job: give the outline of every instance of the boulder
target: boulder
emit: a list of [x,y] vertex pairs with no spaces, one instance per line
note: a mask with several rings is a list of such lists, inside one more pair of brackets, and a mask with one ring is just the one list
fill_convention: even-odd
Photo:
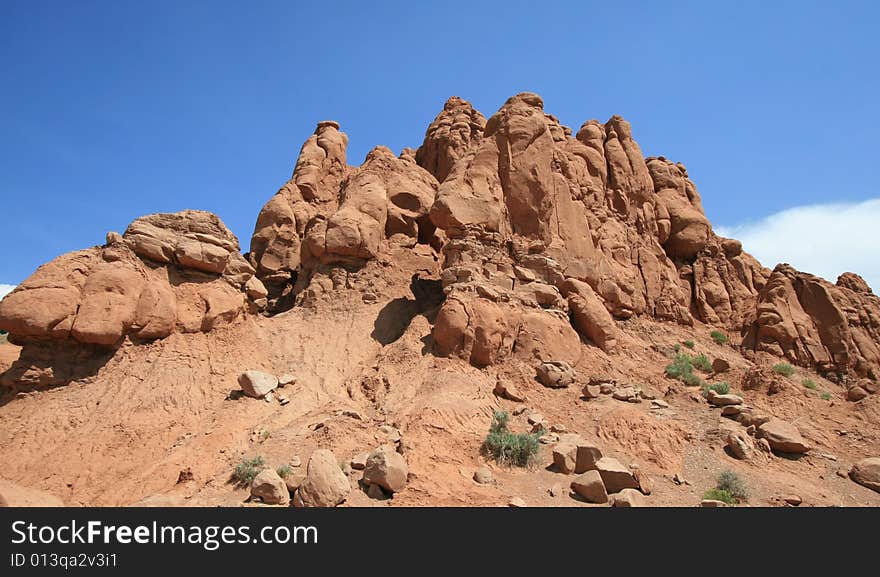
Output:
[[576,371],[566,362],[562,361],[544,361],[536,369],[538,381],[545,386],[551,388],[562,388],[567,387],[575,382],[577,375]]
[[731,431],[727,437],[727,446],[732,454],[737,458],[743,460],[748,460],[752,458],[754,454],[754,446],[749,435],[744,432],[736,431]]
[[594,503],[606,503],[608,500],[608,495],[602,478],[598,471],[592,470],[576,476],[570,484],[572,491],[589,502]]
[[250,370],[242,373],[238,378],[238,382],[243,392],[250,397],[261,398],[278,387],[278,379],[270,374],[255,370]]
[[473,480],[479,484],[494,484],[494,479],[493,475],[491,471],[488,467],[482,466],[477,468],[473,476]]
[[875,491],[880,492],[880,457],[872,457],[861,460],[853,465],[849,473],[850,478],[857,483]]
[[345,501],[349,494],[351,489],[349,480],[342,470],[335,456],[329,449],[317,449],[310,458],[307,467],[306,477],[296,492],[294,499],[294,505],[301,507],[334,507]]
[[707,398],[710,403],[716,406],[721,407],[733,405],[740,405],[744,402],[742,397],[734,394],[714,394],[714,391],[710,390]]
[[369,453],[365,452],[356,455],[350,460],[350,465],[353,470],[364,470],[366,466],[367,460],[369,456]]
[[627,488],[610,496],[610,503],[612,507],[622,507],[626,508],[639,507],[644,507],[648,505],[642,493],[637,490],[629,488]]
[[766,439],[772,449],[779,452],[799,454],[809,451],[810,447],[795,426],[785,421],[773,418],[757,427],[756,436]]
[[639,485],[632,472],[625,466],[616,459],[609,457],[603,457],[596,462],[596,469],[599,473],[606,488],[609,493],[615,493],[627,488],[638,489]]
[[290,499],[287,485],[274,469],[268,468],[260,471],[251,483],[250,491],[252,497],[261,499],[263,503],[274,505],[287,505]]
[[597,464],[603,457],[602,453],[598,446],[588,442],[584,441],[577,444],[575,473],[583,473],[597,468]]
[[576,468],[576,463],[578,448],[576,444],[569,442],[559,442],[553,449],[553,465],[558,472],[565,474],[570,474],[575,472]]
[[848,401],[855,402],[862,400],[870,395],[865,389],[858,385],[854,385],[847,390],[846,398]]
[[363,482],[368,485],[375,484],[392,493],[399,492],[405,487],[408,475],[408,469],[405,459],[391,447],[386,445],[374,450],[367,459],[363,475]]
[[712,371],[715,373],[723,373],[729,371],[730,367],[730,363],[722,358],[715,358],[712,363]]

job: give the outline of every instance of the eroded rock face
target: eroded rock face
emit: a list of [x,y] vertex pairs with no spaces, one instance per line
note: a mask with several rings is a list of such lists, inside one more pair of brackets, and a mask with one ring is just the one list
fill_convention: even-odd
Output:
[[[459,310],[465,301],[485,300],[529,305],[524,295],[532,285],[554,287],[566,301],[556,302],[545,287],[533,292],[539,299],[532,306],[558,309],[570,314],[575,330],[605,351],[614,350],[617,329],[614,320],[643,315],[690,324],[694,318],[738,328],[769,273],[735,242],[715,236],[703,212],[700,197],[684,166],[662,158],[644,158],[628,123],[617,115],[604,124],[591,119],[575,135],[543,110],[542,98],[528,92],[510,98],[486,123],[481,137],[455,139],[457,161],[441,181],[429,218],[449,239],[442,249],[446,293],[457,296]],[[437,143],[430,131],[420,152],[427,158],[436,156]]]
[[263,208],[258,217],[251,243],[249,258],[267,291],[269,308],[273,310],[292,303],[286,297],[308,286],[313,272],[335,265],[360,266],[379,255],[385,242],[392,239],[406,246],[431,242],[435,229],[427,216],[434,199],[437,182],[431,174],[419,166],[410,153],[397,157],[386,147],[379,146],[370,151],[362,165],[356,168],[346,165],[347,137],[334,121],[320,122],[315,133],[303,146],[292,177]]
[[482,114],[475,110],[469,102],[454,96],[447,100],[442,110],[428,128],[422,145],[416,153],[415,159],[418,164],[429,172],[440,182],[444,181],[455,165],[470,149],[481,141],[486,122]]
[[[0,302],[0,327],[9,332],[11,340],[26,347],[19,363],[2,376],[2,384],[52,385],[64,383],[65,368],[59,365],[57,371],[35,360],[42,356],[35,349],[42,347],[67,351],[77,346],[116,347],[126,336],[143,341],[164,338],[175,332],[209,331],[234,321],[245,313],[249,305],[260,307],[245,295],[245,285],[253,280],[254,271],[240,253],[237,239],[215,214],[199,211],[184,211],[179,213],[149,215],[135,220],[122,236],[111,232],[106,245],[63,255],[44,265]],[[58,353],[59,363],[72,355]]]
[[880,300],[860,277],[851,273],[842,276],[836,285],[815,276],[797,271],[787,264],[780,264],[774,270],[757,299],[754,316],[744,342],[745,346],[787,358],[790,362],[810,367],[827,374],[844,375],[850,373],[875,380],[880,379]]

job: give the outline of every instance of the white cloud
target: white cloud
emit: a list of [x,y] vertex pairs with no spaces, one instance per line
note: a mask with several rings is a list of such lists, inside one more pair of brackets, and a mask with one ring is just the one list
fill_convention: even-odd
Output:
[[4,297],[14,289],[16,288],[16,285],[2,284],[0,284],[0,301]]
[[862,276],[876,293],[880,291],[880,201],[879,198],[855,203],[819,204],[796,207],[773,214],[755,222],[729,227],[716,227],[718,235],[742,240],[744,250],[754,255],[764,265],[771,268],[781,262],[787,262],[799,270],[817,275],[834,283],[841,272],[854,272]]

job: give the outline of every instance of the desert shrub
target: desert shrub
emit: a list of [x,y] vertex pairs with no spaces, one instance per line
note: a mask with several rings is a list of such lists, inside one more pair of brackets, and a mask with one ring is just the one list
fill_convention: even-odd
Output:
[[666,366],[665,371],[668,377],[679,380],[689,386],[702,386],[704,382],[699,376],[693,373],[694,363],[694,359],[691,355],[681,352],[675,355],[673,362]]
[[825,392],[821,393],[820,397],[822,400],[829,401],[831,400],[832,396],[829,392]]
[[677,343],[676,343],[673,348],[676,353],[680,352],[681,348],[681,345]]
[[779,363],[773,366],[773,371],[784,376],[789,377],[794,374],[795,370],[790,364],[786,363]]
[[735,472],[728,470],[724,470],[719,475],[717,481],[716,488],[720,490],[725,491],[738,500],[744,500],[749,498],[749,492],[744,482]]
[[690,349],[694,349],[695,346],[695,342],[692,340],[688,340],[683,342],[684,346]]
[[721,501],[727,504],[732,505],[736,503],[735,499],[728,491],[720,489],[714,488],[709,490],[704,493],[702,498],[705,500],[712,500]]
[[686,353],[678,353],[674,358],[673,362],[668,365],[665,370],[667,376],[672,378],[681,379],[684,375],[692,373],[693,369],[692,357]]
[[693,357],[692,362],[695,367],[704,372],[712,372],[712,365],[708,357],[704,354],[701,354]]
[[710,336],[717,344],[722,345],[727,343],[729,339],[727,335],[721,332],[716,330],[711,332]]
[[811,379],[807,378],[802,381],[803,386],[806,388],[813,390],[817,390],[817,384]]
[[259,455],[250,459],[244,459],[235,466],[232,475],[232,479],[238,485],[245,486],[250,484],[260,471],[265,468],[265,462],[262,456]]
[[284,479],[290,476],[292,472],[292,467],[288,464],[280,466],[276,469],[276,473],[282,478]]
[[482,449],[484,453],[502,464],[510,464],[523,467],[528,465],[537,457],[540,447],[538,434],[522,433],[518,434],[510,432],[507,428],[509,417],[508,413],[503,411],[495,411],[488,435],[484,441]]
[[730,387],[729,383],[725,382],[719,382],[711,385],[707,384],[703,388],[704,395],[707,395],[709,390],[713,390],[717,393],[722,395],[730,393]]

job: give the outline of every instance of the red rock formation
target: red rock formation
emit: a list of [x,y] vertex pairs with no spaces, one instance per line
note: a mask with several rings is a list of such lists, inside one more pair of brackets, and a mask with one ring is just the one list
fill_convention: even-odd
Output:
[[248,301],[244,293],[246,284],[251,287],[250,301],[255,309],[265,306],[265,292],[253,276],[254,271],[240,253],[237,239],[214,214],[198,211],[184,211],[172,214],[155,214],[134,220],[123,236],[110,232],[106,245],[64,255],[44,265],[0,302],[0,327],[10,333],[10,340],[25,347],[17,365],[3,379],[4,384],[26,383],[30,385],[58,384],[67,380],[69,370],[53,367],[52,356],[41,349],[69,352],[54,357],[76,357],[80,365],[87,365],[77,347],[84,347],[88,355],[100,357],[105,354],[88,347],[116,347],[126,337],[142,340],[164,338],[175,332],[208,331],[233,321],[247,311]]
[[752,322],[748,327],[744,346],[781,356],[796,364],[810,367],[838,378],[851,373],[859,377],[880,378],[880,298],[872,294],[864,280],[852,273],[842,274],[836,285],[807,273],[800,272],[786,264],[780,264],[773,271],[763,290],[758,295]]
[[[395,156],[387,147],[375,147],[358,168],[346,165],[347,137],[333,121],[321,122],[302,147],[291,179],[262,207],[246,259],[239,252],[237,239],[212,215],[192,211],[138,218],[123,235],[109,235],[107,246],[65,255],[45,265],[0,304],[0,327],[19,343],[67,342],[92,347],[113,347],[124,338],[155,339],[177,332],[207,331],[238,318],[245,309],[277,312],[348,285],[348,275],[409,248],[415,256],[441,259],[441,279],[446,297],[432,330],[437,354],[460,357],[479,367],[499,363],[511,354],[537,361],[551,353],[570,359],[578,357],[577,334],[609,354],[615,350],[620,330],[616,321],[636,315],[690,325],[698,321],[742,335],[745,348],[763,350],[827,372],[876,378],[880,370],[880,305],[861,277],[847,272],[835,285],[781,265],[772,273],[743,250],[739,241],[717,237],[703,211],[701,199],[684,166],[661,157],[644,157],[628,122],[618,116],[585,122],[575,134],[544,110],[541,97],[526,92],[510,98],[488,121],[465,100],[451,97],[427,130],[421,148]],[[13,372],[37,382],[58,380],[41,369],[46,362],[34,348],[25,356],[34,362]]]

